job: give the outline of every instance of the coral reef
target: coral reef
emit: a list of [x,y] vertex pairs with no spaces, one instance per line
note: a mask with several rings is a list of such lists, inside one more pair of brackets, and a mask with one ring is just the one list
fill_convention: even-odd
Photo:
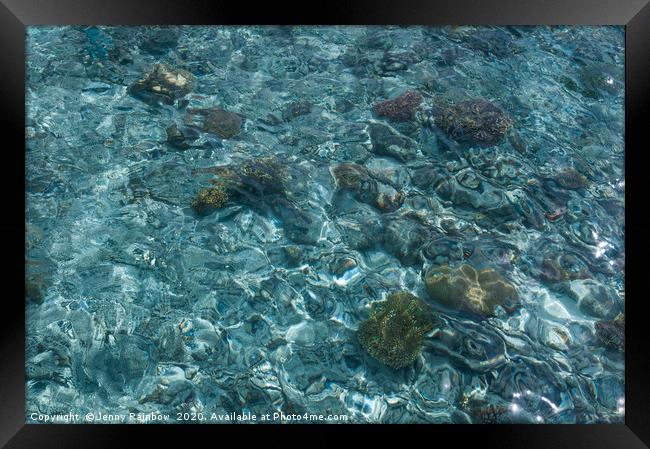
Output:
[[472,266],[468,264],[464,264],[456,268],[452,268],[448,266],[433,267],[426,272],[425,279],[426,288],[431,298],[455,309],[466,311],[483,316],[488,316],[494,314],[496,308],[500,306],[509,311],[515,308],[519,299],[518,294],[514,286],[505,280],[493,268],[485,268],[478,271]]
[[360,325],[358,331],[358,337],[361,344],[369,354],[383,363],[394,369],[400,369],[413,363],[420,353],[424,335],[434,329],[434,315],[430,308],[420,299],[408,292],[403,291],[390,294],[385,301],[373,304],[373,308],[370,318]]
[[218,26],[46,26],[26,29],[25,199],[26,421],[35,422],[32,413],[158,413],[173,417],[244,410],[259,416],[270,411],[346,415],[350,422],[420,423],[623,422],[625,274],[624,28],[620,27]]
[[248,197],[261,197],[271,194],[285,195],[287,191],[286,187],[290,179],[290,169],[274,156],[252,158],[226,165],[197,170],[196,173],[211,173],[217,177],[211,182],[225,187],[230,194]]
[[279,193],[284,191],[284,185],[287,175],[287,170],[276,157],[263,157],[245,161],[241,166],[239,172],[239,180],[241,184],[247,185],[264,192],[272,192]]
[[215,186],[201,189],[192,202],[192,208],[199,214],[205,214],[215,209],[223,207],[228,200],[228,195],[223,185],[217,185]]
[[422,96],[418,93],[414,91],[408,91],[395,98],[376,103],[373,107],[374,111],[379,117],[386,117],[389,121],[402,122],[415,119],[416,111],[422,100]]
[[450,106],[437,107],[434,111],[434,123],[444,132],[458,142],[482,146],[491,146],[501,143],[508,132],[514,125],[514,121],[500,108],[493,103],[482,99],[473,99],[460,102]]

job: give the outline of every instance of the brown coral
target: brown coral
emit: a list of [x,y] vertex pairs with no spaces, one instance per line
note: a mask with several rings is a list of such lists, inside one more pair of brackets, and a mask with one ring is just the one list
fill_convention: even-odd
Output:
[[435,267],[429,270],[425,276],[425,282],[426,288],[431,298],[450,307],[471,312],[483,316],[493,315],[498,305],[508,310],[513,309],[519,299],[516,289],[504,279],[492,268],[486,268],[479,271],[469,264],[464,264],[459,267],[453,269],[447,266]]
[[403,122],[415,119],[416,110],[422,101],[422,98],[420,94],[414,91],[408,91],[403,94],[393,99],[383,101],[375,104],[373,109],[378,116],[386,117],[388,120],[396,122]]
[[225,189],[222,185],[216,185],[213,187],[205,188],[200,190],[192,203],[192,207],[197,213],[202,214],[209,212],[212,210],[220,208],[224,206],[228,199],[227,193]]
[[488,101],[480,99],[463,101],[451,106],[438,108],[436,112],[435,123],[442,131],[460,143],[468,143],[483,146],[491,146],[500,143],[514,124],[513,120],[496,105]]

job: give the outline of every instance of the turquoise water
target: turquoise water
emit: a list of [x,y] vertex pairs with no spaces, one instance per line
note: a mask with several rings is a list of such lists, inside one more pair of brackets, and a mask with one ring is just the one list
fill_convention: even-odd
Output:
[[30,27],[27,36],[26,198],[27,422],[190,422],[551,423],[610,423],[624,420],[624,32],[622,27]]

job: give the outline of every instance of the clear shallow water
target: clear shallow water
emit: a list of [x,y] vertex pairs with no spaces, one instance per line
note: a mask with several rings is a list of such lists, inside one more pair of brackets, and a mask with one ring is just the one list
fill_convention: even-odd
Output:
[[[578,423],[623,422],[624,413],[624,342],[620,325],[624,312],[624,202],[623,27],[291,27],[183,27],[177,28],[35,27],[28,30],[26,179],[27,361],[27,422],[42,422],[40,415],[103,413],[117,415],[162,413],[177,423],[177,413],[204,413],[205,422],[222,421],[230,413],[344,415],[352,422],[480,423],[485,422]],[[359,342],[358,327],[371,316],[371,306],[398,291],[408,291],[422,299],[436,319],[414,361],[396,370],[386,365]],[[517,291],[517,303],[477,315],[443,301],[425,288],[428,270],[465,265],[494,270]],[[478,98],[496,106],[504,133],[483,129],[473,134],[441,113]],[[160,78],[141,92],[134,88],[160,62],[175,74],[172,96],[160,96]],[[215,208],[197,208],[198,191],[215,186],[210,180],[225,181],[226,200]],[[382,115],[377,103],[416,91],[412,117],[404,104]],[[229,112],[210,128],[199,111],[217,107]],[[356,175],[349,185],[337,170],[345,162]]]

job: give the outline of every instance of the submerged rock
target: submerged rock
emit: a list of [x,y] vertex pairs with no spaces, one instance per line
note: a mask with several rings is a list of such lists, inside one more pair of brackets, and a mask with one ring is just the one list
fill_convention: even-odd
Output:
[[410,65],[420,62],[423,58],[417,52],[411,51],[386,51],[377,65],[377,72],[383,76],[394,76],[396,72],[408,70]]
[[349,256],[339,256],[330,261],[328,265],[328,268],[331,273],[339,277],[344,275],[344,273],[357,267],[357,262],[353,257]]
[[240,167],[239,176],[239,182],[244,186],[246,186],[262,193],[283,193],[285,189],[285,182],[287,179],[287,172],[278,159],[271,157],[263,157],[245,161]]
[[622,310],[622,300],[613,288],[602,284],[596,280],[590,279],[580,279],[568,282],[565,288],[567,295],[575,300],[580,310],[587,315],[604,319],[611,319],[618,315]]
[[402,204],[404,200],[404,193],[395,189],[388,185],[377,181],[366,167],[353,163],[344,163],[336,166],[331,170],[339,189],[351,191],[356,199],[362,202],[372,205],[385,212],[390,212],[399,208]]
[[25,296],[26,300],[39,304],[43,303],[48,289],[52,283],[52,275],[55,271],[55,264],[40,251],[31,251],[30,254],[35,258],[26,258],[25,263]]
[[566,189],[574,190],[587,187],[589,183],[586,177],[576,170],[572,168],[568,168],[556,174],[555,179],[559,185]]
[[313,244],[317,242],[320,236],[320,231],[323,225],[322,218],[310,211],[305,210],[295,203],[280,195],[272,195],[268,200],[268,204],[272,210],[283,223],[283,227],[288,238],[295,242],[307,244]]
[[175,362],[183,361],[187,352],[185,346],[183,339],[178,327],[170,323],[163,326],[157,341],[157,348],[160,360],[167,361],[177,361]]
[[450,106],[437,107],[433,111],[435,125],[452,138],[458,142],[484,146],[491,146],[501,143],[514,124],[513,120],[500,108],[495,104],[483,99],[473,99],[460,102]]
[[178,29],[170,27],[158,27],[147,29],[139,46],[142,50],[153,55],[162,55],[178,45],[178,40],[180,36],[180,33]]
[[372,206],[365,204],[353,209],[342,216],[337,218],[335,226],[344,238],[348,246],[353,249],[364,250],[372,248],[380,241],[383,234],[384,225],[380,215]]
[[373,304],[373,308],[370,318],[360,325],[358,331],[358,338],[364,349],[372,356],[393,369],[400,369],[413,363],[420,353],[424,335],[432,330],[434,326],[434,316],[432,311],[425,302],[408,292],[403,291],[390,294],[385,301]]
[[575,256],[571,254],[561,254],[555,257],[545,257],[542,261],[539,270],[535,270],[532,274],[537,276],[543,281],[551,283],[555,283],[563,281],[589,278],[592,276],[587,267],[586,263]]
[[387,50],[393,47],[393,40],[389,34],[382,31],[371,28],[366,31],[366,33],[357,40],[357,45],[362,48],[370,50]]
[[27,274],[25,281],[25,291],[26,299],[35,303],[40,304],[42,303],[47,290],[47,283],[45,279],[42,275],[38,274]]
[[312,104],[307,101],[296,101],[288,104],[282,112],[282,117],[284,121],[290,121],[296,118],[310,113],[312,108]]
[[415,119],[416,111],[422,100],[422,98],[420,94],[414,91],[408,91],[403,94],[393,99],[383,101],[375,104],[373,108],[375,113],[379,116],[384,117],[391,121],[400,122],[413,120]]
[[188,113],[185,119],[185,125],[194,126],[204,131],[218,136],[225,139],[231,138],[237,136],[240,132],[243,121],[240,115],[226,110],[219,107],[204,109],[188,109]]
[[471,208],[476,211],[475,222],[489,222],[501,223],[517,219],[521,214],[516,206],[503,189],[492,183],[478,177],[475,172],[461,172],[455,177],[443,169],[431,170],[419,170],[414,175],[414,181],[417,185],[433,187],[435,193],[443,200],[452,202],[455,206]]
[[383,233],[383,243],[387,251],[399,259],[401,263],[408,266],[418,264],[424,261],[423,250],[434,237],[433,228],[413,212],[401,217],[395,217],[387,221]]
[[599,99],[617,94],[623,89],[624,83],[624,72],[621,66],[617,66],[605,63],[597,63],[583,66],[578,75],[578,79],[580,83],[579,88],[574,85],[569,87],[575,87],[571,90],[578,90],[584,96],[590,99]]
[[457,366],[477,372],[486,373],[504,366],[509,361],[506,357],[506,346],[499,334],[483,323],[475,323],[465,320],[455,320],[448,317],[442,317],[440,327],[441,331],[433,335],[431,339],[426,341],[427,349],[441,355]]
[[605,321],[597,321],[595,324],[595,333],[596,337],[601,344],[607,348],[622,352],[625,350],[625,318],[622,313],[613,320]]
[[494,56],[501,58],[511,56],[516,53],[518,49],[509,33],[501,30],[489,30],[477,30],[466,37],[466,41],[469,48],[483,52],[487,56]]
[[145,75],[128,88],[128,92],[136,98],[144,102],[152,105],[156,105],[160,103],[169,104],[174,104],[176,100],[180,99],[192,91],[195,85],[195,79],[193,75],[186,70],[180,69],[175,69],[165,64],[156,64],[150,72]]
[[368,131],[371,139],[373,153],[393,157],[404,162],[415,159],[417,155],[417,150],[413,144],[412,141],[393,130],[390,127],[380,123],[373,123],[369,125]]
[[449,307],[470,312],[483,316],[493,315],[498,305],[509,311],[515,308],[519,300],[518,294],[514,286],[505,280],[493,268],[485,268],[479,271],[469,264],[465,264],[455,268],[451,268],[445,265],[440,267],[433,267],[425,274],[425,282],[426,288],[431,298],[444,304]]
[[184,370],[177,366],[172,365],[159,370],[161,375],[153,377],[148,377],[143,380],[138,390],[139,395],[138,400],[138,404],[161,404],[179,407],[184,404],[192,403],[196,393],[196,388],[192,382],[186,378]]
[[464,246],[467,263],[471,263],[475,266],[489,266],[496,269],[502,269],[510,271],[520,255],[520,250],[516,245],[502,241],[492,236],[488,238],[481,239],[475,242],[465,242]]
[[191,128],[187,127],[178,127],[175,123],[166,128],[167,138],[167,142],[172,146],[176,148],[182,149],[186,149],[192,146],[193,141],[199,137],[199,133],[195,130]]
[[567,245],[566,240],[553,237],[544,237],[535,242],[534,246],[527,251],[528,256],[522,260],[528,264],[527,271],[534,277],[544,282],[551,284],[553,289],[557,289],[564,285],[564,281],[569,281],[592,278],[594,275],[592,271],[594,267],[590,261],[588,256],[581,252],[571,248]]
[[456,174],[456,181],[464,187],[474,190],[478,189],[481,184],[481,180],[477,174],[470,168],[468,168]]
[[[553,27],[526,29],[513,41],[499,28],[465,27],[451,43],[450,28],[392,26],[336,28],[221,27],[208,30],[174,27],[181,35],[159,28],[71,27],[31,30],[28,92],[26,221],[43,229],[26,235],[26,389],[29,412],[80,409],[154,411],[174,417],[177,412],[285,411],[348,415],[353,422],[618,422],[622,421],[624,326],[613,317],[623,312],[625,182],[621,108],[623,79],[614,76],[612,96],[603,89],[600,101],[588,101],[580,92],[562,92],[556,78],[565,74],[577,78],[582,67],[600,61],[621,66],[624,37],[620,29],[589,27],[571,32]],[[503,115],[487,106],[469,107],[467,93],[496,102]],[[177,67],[192,73],[194,89],[178,84]],[[443,128],[444,111],[458,120]],[[425,116],[434,103],[441,118]],[[507,314],[520,301],[526,306]]]
[[340,58],[341,61],[344,66],[350,68],[352,72],[357,76],[365,76],[368,74],[371,62],[366,51],[362,51],[355,47],[349,47]]
[[296,266],[300,264],[304,255],[301,247],[294,245],[283,247],[283,251],[289,266]]
[[26,300],[39,304],[42,303],[46,295],[48,287],[51,281],[51,276],[47,271],[42,269],[44,264],[36,261],[26,260],[25,289]]

